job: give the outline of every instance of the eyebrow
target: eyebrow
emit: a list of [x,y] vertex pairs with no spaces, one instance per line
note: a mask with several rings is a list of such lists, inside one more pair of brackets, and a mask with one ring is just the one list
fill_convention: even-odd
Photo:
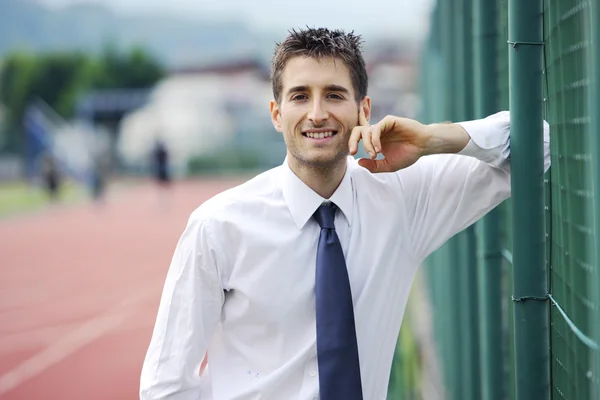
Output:
[[[324,90],[330,91],[334,91],[343,93],[348,94],[350,94],[350,91],[346,88],[342,86],[338,85],[327,85]],[[304,92],[309,91],[309,87],[306,85],[298,85],[300,86],[295,86],[291,88],[287,91],[288,94],[300,92]]]

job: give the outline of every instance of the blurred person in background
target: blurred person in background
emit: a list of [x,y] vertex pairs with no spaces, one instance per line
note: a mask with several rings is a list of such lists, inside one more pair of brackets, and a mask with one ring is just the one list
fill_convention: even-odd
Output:
[[44,187],[51,201],[57,201],[58,199],[62,181],[57,161],[52,153],[48,151],[49,152],[44,153],[41,160],[41,170],[42,178],[44,183]]
[[106,193],[111,166],[109,153],[105,150],[95,150],[93,157],[91,187],[92,197],[95,203],[99,205],[104,205]]
[[167,201],[168,201],[166,191],[170,187],[171,178],[169,172],[169,151],[163,140],[157,139],[151,155],[151,162],[153,170],[153,175],[159,190],[159,202],[160,206],[165,206]]
[[[372,126],[369,122],[371,110],[366,69],[359,35],[321,28],[293,31],[277,46],[272,63],[273,98],[270,109],[273,125],[284,137],[288,153],[283,164],[205,202],[192,213],[174,251],[162,293],[156,323],[142,369],[140,399],[206,400],[261,399],[384,400],[387,394],[391,364],[413,278],[424,259],[454,235],[469,226],[510,196],[510,114],[505,111],[480,120],[426,125],[410,119],[390,115]],[[544,123],[546,170],[550,165],[548,125]],[[360,141],[370,158],[355,159]]]
[[169,153],[167,148],[164,142],[160,139],[156,141],[152,154],[152,164],[154,168],[154,176],[158,185],[162,187],[166,186],[170,183],[169,168]]

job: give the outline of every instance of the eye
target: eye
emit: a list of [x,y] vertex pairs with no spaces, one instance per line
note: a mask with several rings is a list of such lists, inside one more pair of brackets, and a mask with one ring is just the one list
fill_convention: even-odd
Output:
[[327,96],[336,100],[342,100],[344,99],[343,96],[342,96],[338,94],[332,93]]
[[293,101],[299,101],[306,100],[307,96],[302,94],[296,94],[298,95],[294,95],[291,99]]

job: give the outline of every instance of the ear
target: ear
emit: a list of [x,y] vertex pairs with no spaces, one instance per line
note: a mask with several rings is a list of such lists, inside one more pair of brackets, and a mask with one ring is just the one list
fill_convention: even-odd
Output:
[[366,96],[365,96],[361,102],[360,101],[359,107],[363,109],[365,117],[366,117],[367,121],[370,121],[371,117],[371,101],[370,97]]
[[281,119],[281,115],[280,111],[279,106],[275,100],[271,100],[270,105],[270,110],[272,122],[274,127],[277,132],[283,132],[282,128]]

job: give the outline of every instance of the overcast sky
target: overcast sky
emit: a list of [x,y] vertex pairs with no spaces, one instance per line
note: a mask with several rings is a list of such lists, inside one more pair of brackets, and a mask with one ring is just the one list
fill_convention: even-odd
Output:
[[[269,31],[286,30],[293,27],[316,26],[353,30],[357,33],[366,33],[377,34],[382,32],[408,34],[412,33],[419,38],[428,28],[427,23],[430,10],[435,0],[299,0],[295,1],[287,0],[101,0],[102,3],[120,12],[132,13],[168,13],[190,17],[200,17],[204,19],[232,19],[246,22],[253,27]],[[95,0],[37,0],[48,5],[58,7],[74,3],[91,2]]]

